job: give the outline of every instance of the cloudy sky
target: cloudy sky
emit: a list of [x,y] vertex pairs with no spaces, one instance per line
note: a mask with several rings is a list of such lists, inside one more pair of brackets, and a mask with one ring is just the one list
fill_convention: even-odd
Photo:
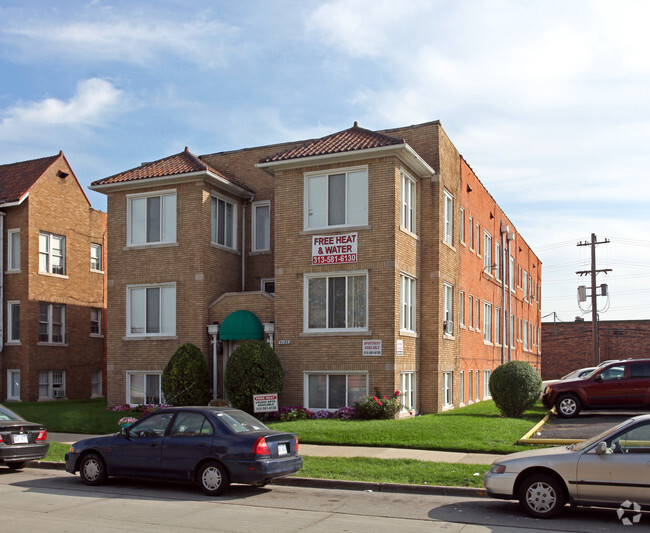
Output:
[[[576,246],[596,235],[601,244],[596,248],[598,269],[613,269],[597,279],[609,285],[609,298],[599,297],[600,320],[650,319],[650,31],[650,2],[630,0],[603,1],[507,0],[334,0],[330,1],[106,0],[0,0],[0,164],[65,153],[81,185],[183,150],[186,145],[196,154],[323,136],[353,126],[381,129],[439,120],[450,138],[543,262],[543,315],[569,322],[589,310],[577,304],[577,287],[590,281],[575,272],[590,268],[589,247]],[[105,196],[87,191],[94,208],[106,210]]]

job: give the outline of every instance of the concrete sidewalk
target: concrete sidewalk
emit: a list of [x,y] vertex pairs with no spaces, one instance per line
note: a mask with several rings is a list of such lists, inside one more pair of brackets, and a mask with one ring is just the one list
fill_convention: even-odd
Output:
[[[502,455],[494,454],[485,454],[428,450],[392,448],[341,446],[318,445],[300,443],[299,451],[300,455],[322,457],[367,457],[385,459],[414,459],[424,461],[469,464],[490,464]],[[89,435],[48,432],[48,441],[53,442],[67,443],[71,444],[82,439],[99,435]]]

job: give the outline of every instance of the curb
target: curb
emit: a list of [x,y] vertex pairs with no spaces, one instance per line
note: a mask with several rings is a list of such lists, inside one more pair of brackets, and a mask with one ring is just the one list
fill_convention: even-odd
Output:
[[555,407],[549,410],[545,417],[520,439],[516,442],[519,444],[537,444],[560,445],[576,444],[584,441],[586,439],[569,439],[547,438],[531,438],[548,420],[552,414],[556,414]]
[[[452,496],[473,497],[487,497],[487,491],[481,488],[429,485],[414,485],[391,483],[366,482],[342,480],[334,480],[315,478],[293,477],[286,477],[273,480],[272,485],[327,489],[350,490],[369,492],[400,493],[409,494]],[[33,461],[28,463],[26,467],[55,470],[65,470],[65,463],[46,461]]]

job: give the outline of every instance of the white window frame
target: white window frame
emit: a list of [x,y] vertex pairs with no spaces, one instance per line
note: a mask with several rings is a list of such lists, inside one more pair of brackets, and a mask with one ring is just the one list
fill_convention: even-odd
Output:
[[475,241],[476,250],[475,250],[477,255],[480,256],[481,252],[480,228],[480,224],[477,220],[475,226],[476,228]]
[[447,282],[443,282],[443,329],[444,335],[453,336],[454,331],[453,312],[453,285]]
[[[304,275],[304,299],[303,303],[304,329],[305,332],[336,332],[367,331],[369,318],[368,313],[368,302],[369,298],[368,289],[368,271],[351,271],[346,272],[311,273]],[[364,318],[365,322],[364,326],[336,328],[328,326],[330,319],[330,301],[329,297],[330,281],[331,278],[346,278],[345,287],[346,292],[345,297],[345,319],[347,324],[349,319],[348,296],[349,278],[362,277],[365,279],[365,300],[364,304],[365,316]],[[325,327],[310,327],[309,282],[316,279],[326,279],[325,296]]]
[[[175,189],[127,195],[127,246],[152,246],[164,244],[174,244],[177,240],[177,193]],[[159,230],[160,236],[159,240],[148,240],[146,224],[147,222],[147,199],[159,197],[160,199]],[[145,200],[144,209],[144,215],[140,215],[137,221],[134,216],[134,203],[140,200]],[[140,239],[138,235],[134,237],[134,224],[144,222],[144,239]]]
[[476,388],[475,392],[476,400],[478,403],[480,400],[480,375],[481,371],[477,369],[475,373],[476,379]]
[[[66,345],[66,333],[65,329],[66,308],[65,304],[56,304],[48,302],[39,302],[39,339],[38,344]],[[60,341],[54,341],[54,326],[58,324],[54,324],[54,308],[61,308],[61,324],[60,322],[61,331],[60,335],[61,339]],[[41,340],[41,325],[46,324],[47,334],[47,340]],[[47,320],[41,320],[41,306],[47,306]]]
[[7,247],[8,256],[7,263],[7,272],[20,272],[21,268],[21,239],[20,228],[16,229],[9,229],[7,233],[8,242]]
[[[274,295],[275,293],[275,279],[273,278],[262,278],[261,281],[261,291],[270,294]],[[273,286],[273,291],[269,291],[267,287],[272,284]]]
[[483,374],[484,396],[483,394],[484,399],[490,399],[491,395],[489,387],[489,382],[492,371],[490,370],[485,370],[484,369]]
[[453,371],[443,371],[443,408],[453,407]]
[[[358,401],[351,393],[349,385],[349,377],[352,376],[365,378],[365,390],[362,394],[367,395],[369,390],[369,376],[367,371],[343,371],[339,372],[333,371],[310,371],[304,373],[304,384],[303,388],[304,392],[304,406],[309,409],[318,410],[324,410],[335,411],[341,407],[330,407],[329,394],[330,396],[330,376],[345,376],[345,384],[346,388],[345,392],[346,398],[345,402],[347,407],[353,405],[355,401]],[[325,392],[326,396],[325,398],[326,406],[314,406],[310,405],[310,376],[324,376],[326,379]]]
[[[126,372],[126,389],[125,393],[126,403],[133,406],[134,405],[146,404],[150,403],[147,399],[148,393],[147,388],[147,377],[158,377],[158,383],[159,401],[161,405],[165,403],[162,390],[162,371],[132,370],[130,370]],[[131,382],[133,376],[144,376],[144,388],[143,393],[144,401],[135,401],[131,396]]]
[[460,213],[459,232],[459,236],[461,244],[465,244],[466,243],[465,236],[465,208],[461,206],[460,207]]
[[453,245],[453,222],[454,202],[454,198],[448,190],[444,189],[444,232],[443,241],[450,245]]
[[481,315],[480,310],[480,300],[477,296],[475,299],[475,307],[474,305],[475,313],[475,329],[477,332],[481,331],[481,327],[480,318]]
[[[7,303],[7,344],[13,344],[17,345],[21,343],[20,340],[20,318],[21,312],[20,305],[20,301],[16,300],[8,300]],[[13,336],[13,332],[14,320],[18,321],[17,325],[18,329],[18,336],[16,337]],[[17,310],[17,317],[16,314],[16,308]]]
[[[211,241],[212,245],[230,250],[237,250],[238,212],[236,203],[233,199],[212,191],[211,198],[211,213],[210,217],[211,223]],[[224,219],[223,242],[219,242],[219,202],[222,202],[225,210]],[[231,216],[231,220],[227,221],[228,209],[228,205],[230,208]]]
[[97,371],[91,372],[91,398],[102,397],[103,395],[103,374],[101,370]]
[[[176,311],[176,283],[161,283],[154,284],[130,285],[126,287],[126,337],[147,337],[151,338],[160,337],[175,337],[177,316]],[[160,295],[158,313],[158,322],[159,332],[147,332],[147,289],[156,289],[160,289]],[[134,302],[133,299],[133,293],[144,289],[144,308],[139,311],[144,311],[143,323],[145,331],[141,332],[133,332],[132,315]],[[163,305],[169,305],[169,311],[167,317],[163,316]]]
[[416,220],[417,214],[417,188],[416,181],[407,173],[401,169],[401,227],[407,231],[416,234],[417,232]]
[[464,291],[460,291],[460,297],[459,306],[460,304],[459,310],[459,314],[460,326],[463,327],[465,326],[465,293]]
[[[342,227],[368,226],[368,166],[359,166],[304,173],[304,230],[325,229],[330,229]],[[331,212],[329,202],[330,178],[343,174],[345,180],[344,223],[330,223]],[[324,223],[317,218],[317,212],[323,215],[319,218],[325,218]],[[360,190],[356,189],[350,192],[350,188],[361,185]],[[324,180],[318,189],[318,180]]]
[[528,323],[527,321],[523,321],[523,349],[526,351],[530,350],[529,349],[529,334],[528,336],[529,330]]
[[465,405],[464,398],[464,389],[465,391],[464,381],[465,373],[462,369],[460,372],[460,379],[459,383],[460,387],[460,399],[459,401],[461,406]]
[[400,277],[400,324],[401,332],[411,332],[415,333],[417,330],[417,280],[413,277],[406,274],[402,273]]
[[[65,236],[42,231],[39,231],[39,273],[45,273],[55,275],[66,276],[66,241]],[[53,245],[54,241],[58,241],[60,245],[60,255],[56,253]],[[54,259],[59,257],[60,265],[54,266]],[[45,242],[45,248],[43,245]]]
[[493,276],[492,269],[492,236],[488,232],[484,230],[484,245],[483,249],[484,259],[484,270],[488,275]]
[[495,250],[494,265],[495,263],[494,275],[497,281],[501,283],[501,245],[499,242],[495,242]]
[[492,345],[492,304],[484,300],[483,303],[484,310],[483,311],[483,322],[484,342]]
[[95,243],[90,243],[90,270],[94,272],[102,272],[102,245]]
[[494,331],[494,343],[500,346],[502,342],[501,337],[501,320],[502,322],[501,313],[501,307],[495,307]]
[[416,372],[412,371],[405,372],[400,372],[400,397],[401,409],[407,411],[412,414],[415,414],[416,408],[417,393],[416,380]]
[[[21,398],[20,392],[21,392],[21,369],[7,369],[7,400],[20,400]],[[17,382],[17,386],[13,385]],[[17,388],[17,395],[15,393]]]
[[474,317],[473,313],[474,299],[471,293],[468,297],[468,320],[469,318],[468,327],[471,329],[475,328],[474,327]]
[[474,403],[473,390],[474,386],[473,377],[473,370],[469,370],[468,373],[468,383],[469,387],[468,392],[468,404],[470,404]]
[[66,370],[39,370],[39,384],[38,395],[39,399],[53,398],[57,398],[61,399],[66,397]]
[[[91,326],[90,331],[90,336],[95,337],[102,337],[102,309],[93,307],[90,310],[90,322]],[[97,331],[93,331],[93,325],[96,324]]]
[[523,287],[524,295],[523,297],[524,301],[528,301],[529,291],[529,284],[528,282],[529,278],[528,274],[526,270],[523,270]]
[[474,238],[473,216],[469,215],[468,219],[469,239],[469,249],[473,251],[475,247]]
[[[251,239],[251,250],[254,252],[263,252],[270,251],[271,247],[271,200],[253,202],[251,213],[252,218]],[[265,220],[265,225],[259,228],[257,211],[264,208],[268,209],[268,213],[266,217],[261,220]],[[260,232],[263,233],[262,237],[264,241],[261,246],[258,246],[258,237],[260,237]]]

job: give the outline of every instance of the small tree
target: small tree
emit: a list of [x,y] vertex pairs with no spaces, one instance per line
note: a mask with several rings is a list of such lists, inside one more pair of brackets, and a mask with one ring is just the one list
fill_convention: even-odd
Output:
[[282,366],[275,352],[267,343],[260,341],[247,341],[235,349],[227,362],[224,379],[225,387],[229,401],[235,407],[252,414],[254,410],[253,401],[253,394],[278,393],[282,391],[284,378]]
[[177,406],[186,405],[206,405],[210,396],[210,373],[203,353],[198,347],[188,342],[178,348],[164,369],[162,376],[162,389],[165,400],[168,404]]
[[533,406],[540,397],[541,389],[541,377],[529,363],[522,361],[510,361],[498,367],[492,372],[489,382],[490,393],[501,414],[507,417],[520,417],[525,410]]

